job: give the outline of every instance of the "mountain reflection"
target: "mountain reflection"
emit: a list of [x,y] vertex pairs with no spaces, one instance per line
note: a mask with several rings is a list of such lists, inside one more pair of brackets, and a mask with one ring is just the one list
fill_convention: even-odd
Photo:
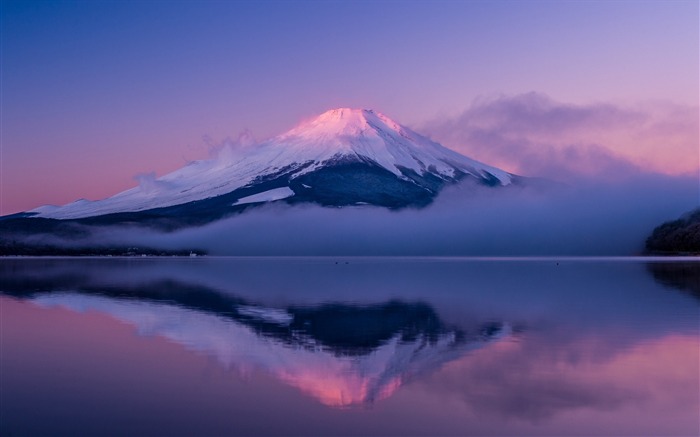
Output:
[[[116,435],[333,435],[568,435],[698,435],[698,307],[700,300],[688,292],[696,289],[700,263],[683,260],[534,259],[520,260],[386,259],[197,258],[0,259],[0,303],[2,362],[2,435],[102,435],[106,425]],[[350,407],[339,412],[325,406]],[[360,408],[375,401],[377,408]]]
[[656,281],[664,285],[680,290],[700,299],[700,265],[696,262],[681,262],[673,263],[653,262],[647,264],[647,269]]
[[96,311],[135,326],[140,334],[164,337],[189,349],[213,356],[226,368],[236,368],[243,372],[253,368],[262,369],[330,406],[342,407],[369,403],[389,396],[410,378],[435,371],[444,364],[509,333],[508,325],[498,322],[475,324],[467,329],[452,327],[443,322],[432,307],[424,303],[393,300],[372,304],[330,303],[302,306],[289,305],[280,307],[266,306],[201,286],[165,280],[140,284],[95,285],[79,274],[51,278],[50,290],[39,276],[3,275],[2,293],[28,300],[44,307],[63,307],[78,311]]

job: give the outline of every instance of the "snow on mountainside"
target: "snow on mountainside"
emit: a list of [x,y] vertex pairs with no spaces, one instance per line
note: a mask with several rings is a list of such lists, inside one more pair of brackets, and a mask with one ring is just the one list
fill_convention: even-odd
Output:
[[[379,180],[365,180],[368,189],[379,190],[383,188],[405,192],[405,186],[410,185],[409,189],[421,188],[433,196],[442,184],[470,176],[490,185],[509,185],[515,177],[504,171],[468,158],[420,135],[375,111],[343,108],[331,110],[285,133],[254,146],[246,147],[244,152],[225,153],[217,159],[195,161],[178,170],[103,200],[91,201],[83,199],[61,207],[46,205],[28,212],[38,217],[65,219],[74,219],[123,212],[137,212],[184,204],[225,195],[244,188],[243,192],[227,205],[278,200],[293,197],[302,189],[328,189],[328,187],[313,187],[309,184],[300,184],[294,189],[290,182],[322,170],[353,163],[372,167],[375,171],[388,171],[403,185],[399,188],[385,186],[386,176]],[[351,200],[343,200],[339,205],[366,202],[362,194],[352,193],[356,196]],[[357,180],[348,181],[347,176],[338,176],[335,180],[344,177],[347,185],[337,190],[353,191]],[[276,179],[275,186],[262,186],[261,182]],[[258,193],[272,191],[278,195],[255,197]],[[323,184],[332,184],[324,173]],[[314,201],[313,191],[304,198]],[[381,205],[381,199],[368,202]],[[410,200],[401,199],[402,203],[411,204]],[[325,200],[318,203],[327,204],[327,191]]]

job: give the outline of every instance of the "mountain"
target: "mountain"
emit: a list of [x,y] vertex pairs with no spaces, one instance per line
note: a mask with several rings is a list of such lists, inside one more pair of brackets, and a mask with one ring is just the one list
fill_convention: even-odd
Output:
[[521,178],[499,169],[476,161],[447,148],[372,110],[340,108],[328,111],[283,134],[256,145],[224,148],[217,158],[193,162],[180,169],[156,179],[144,178],[138,186],[102,200],[92,201],[82,199],[63,206],[44,206],[5,218],[38,218],[76,221],[85,224],[135,223],[171,228],[206,223],[260,204],[278,201],[293,204],[309,202],[325,206],[374,205],[393,209],[427,206],[445,186],[466,179],[488,186],[505,186],[520,182]]
[[678,219],[673,221],[665,222],[654,229],[646,241],[646,249],[648,253],[669,254],[696,254],[700,253],[700,207],[688,212]]

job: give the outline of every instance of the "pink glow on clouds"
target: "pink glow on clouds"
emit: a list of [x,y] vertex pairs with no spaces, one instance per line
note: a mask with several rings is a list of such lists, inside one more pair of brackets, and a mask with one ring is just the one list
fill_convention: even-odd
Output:
[[614,180],[634,173],[649,172],[680,176],[697,174],[700,167],[700,115],[697,107],[660,102],[643,104],[630,107],[607,104],[574,105],[555,101],[543,94],[531,93],[512,96],[477,100],[459,116],[438,119],[423,125],[421,129],[443,144],[470,156],[522,175],[557,178],[565,180],[580,177],[593,177]]

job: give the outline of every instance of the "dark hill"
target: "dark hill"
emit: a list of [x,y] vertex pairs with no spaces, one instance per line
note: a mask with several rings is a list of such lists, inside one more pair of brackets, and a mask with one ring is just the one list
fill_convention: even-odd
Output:
[[651,253],[672,254],[700,254],[700,207],[685,214],[677,220],[666,222],[655,228],[650,236],[646,240],[646,250]]

